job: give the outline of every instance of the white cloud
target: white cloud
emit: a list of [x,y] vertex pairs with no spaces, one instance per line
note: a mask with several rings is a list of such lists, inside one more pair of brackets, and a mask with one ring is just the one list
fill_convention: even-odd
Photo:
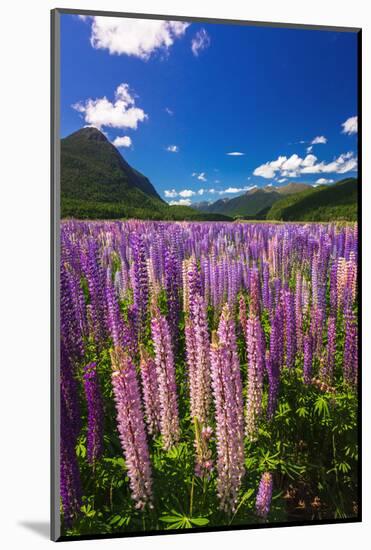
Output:
[[192,177],[196,177],[199,180],[204,182],[207,181],[206,175],[205,172],[197,173],[198,172],[193,172],[192,175]]
[[[289,158],[279,165],[279,168],[284,171],[291,172],[293,172],[297,170],[303,161],[297,154],[292,154]],[[270,165],[274,165],[274,160],[272,164]]]
[[165,111],[171,116],[175,115],[174,114],[174,111],[167,107],[165,107]]
[[312,146],[308,146],[306,149],[306,151],[308,154],[311,153],[312,149],[313,151],[313,146],[311,145]]
[[253,189],[257,188],[257,185],[252,185],[254,186],[247,186],[239,188],[237,187],[230,187],[226,189],[217,192],[221,195],[226,194],[235,194],[249,191]]
[[222,191],[220,191],[220,194],[228,193],[229,194],[235,194],[241,192],[245,190],[245,188],[230,187]]
[[197,193],[197,194],[201,196],[208,191],[206,190],[208,189],[204,189],[202,188],[198,190]]
[[320,178],[314,183],[319,184],[325,184],[334,183],[334,180],[332,179]]
[[305,167],[309,167],[313,166],[316,162],[317,161],[317,157],[316,156],[312,154],[308,154],[302,161],[301,159],[301,166]]
[[358,166],[357,160],[354,156],[350,151],[349,153],[341,154],[339,157],[328,163],[322,161],[322,162],[309,166],[304,167],[301,171],[302,174],[307,173],[311,174],[320,173],[334,173],[343,174],[352,171],[356,171]]
[[331,173],[337,173],[342,174],[348,172],[357,170],[357,159],[351,151],[340,155],[339,157],[328,163],[321,161],[320,163],[315,155],[309,154],[302,158],[296,154],[291,155],[291,157],[279,156],[277,160],[268,162],[258,167],[254,170],[253,174],[268,179],[275,177],[276,175],[285,177],[296,177],[302,174]]
[[147,61],[155,51],[162,51],[167,52],[176,39],[183,36],[189,24],[184,22],[126,18],[114,18],[103,16],[90,17],[91,23],[91,34],[90,41],[93,48],[108,50],[110,54],[134,56]]
[[193,202],[189,199],[180,199],[178,200],[174,200],[169,202],[170,205],[177,205],[190,206],[192,203]]
[[231,156],[244,156],[245,154],[246,153],[235,151],[234,152],[230,152],[226,153],[226,155]]
[[341,132],[349,135],[358,133],[358,119],[357,115],[349,118],[342,124],[343,129]]
[[264,178],[269,179],[273,178],[277,169],[275,169],[269,164],[271,163],[266,163],[254,169],[253,175],[260,176]]
[[168,198],[174,198],[178,196],[178,192],[174,189],[170,189],[172,190],[165,190],[164,193],[165,197]]
[[96,99],[89,98],[84,102],[78,102],[71,106],[85,117],[84,119],[87,124],[100,129],[104,126],[116,128],[127,128],[136,129],[139,123],[148,118],[147,114],[142,109],[135,106],[135,99],[131,92],[127,83],[122,83],[117,88],[115,92],[115,100],[112,102],[105,97]]
[[175,153],[179,152],[179,147],[176,145],[170,145],[165,149],[169,152]]
[[117,136],[112,143],[113,143],[114,146],[119,147],[129,147],[132,145],[132,141],[130,137],[128,136]]
[[201,51],[209,47],[210,43],[210,38],[208,34],[204,28],[201,29],[201,30],[197,32],[192,40],[191,46],[192,52],[195,56],[198,56],[200,51]]
[[288,178],[282,178],[277,180],[279,184],[280,183],[283,183],[288,180],[286,179]]
[[193,191],[188,189],[183,189],[185,190],[181,190],[178,194],[183,198],[188,198],[193,196],[197,193]]
[[311,145],[320,144],[326,144],[327,142],[327,138],[324,136],[317,136],[311,141]]

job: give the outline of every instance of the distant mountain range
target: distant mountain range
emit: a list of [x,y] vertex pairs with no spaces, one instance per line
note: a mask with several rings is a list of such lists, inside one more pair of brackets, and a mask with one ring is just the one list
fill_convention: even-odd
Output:
[[96,128],[88,127],[79,130],[61,140],[61,217],[100,219],[127,218],[183,220],[230,220],[224,214],[204,213],[186,206],[170,206],[161,199],[149,179],[130,166],[106,136]]
[[312,188],[310,185],[299,183],[290,183],[281,187],[276,187],[270,184],[262,188],[255,187],[251,189],[244,194],[230,199],[226,198],[220,199],[212,203],[205,203],[205,202],[194,204],[193,207],[205,212],[209,212],[222,214],[230,216],[234,218],[238,217],[245,218],[256,218],[254,219],[264,218],[271,206],[282,198],[282,196],[303,192]]
[[150,180],[128,164],[119,152],[103,133],[96,128],[88,127],[79,130],[61,140],[61,218],[72,217],[82,219],[109,219],[132,218],[162,220],[229,221],[241,219],[304,221],[357,220],[357,180],[351,177],[336,184],[316,187],[303,183],[290,183],[279,188],[271,184],[261,188],[255,187],[243,194],[230,199],[224,198],[212,203],[204,202],[195,203],[191,206],[171,206],[162,200]]
[[297,194],[292,194],[274,203],[266,215],[266,219],[272,220],[295,221],[317,221],[322,222],[336,220],[353,221],[357,221],[358,187],[358,183],[356,178],[348,178],[331,185],[322,185]]
[[290,183],[284,186],[276,187],[270,184],[262,188],[255,187],[244,194],[230,199],[226,198],[220,199],[212,203],[202,202],[191,205],[203,212],[224,214],[235,219],[249,219],[264,220],[262,219],[289,221],[327,221],[336,220],[355,221],[357,217],[357,179],[349,178],[332,185],[322,185],[315,187],[311,185],[302,183]]

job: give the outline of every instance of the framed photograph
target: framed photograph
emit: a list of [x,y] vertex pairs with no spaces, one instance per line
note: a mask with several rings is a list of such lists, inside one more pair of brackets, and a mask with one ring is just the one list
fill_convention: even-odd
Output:
[[57,541],[83,539],[361,521],[360,414],[360,358],[361,100],[361,29],[58,9],[52,11],[52,394],[52,539]]

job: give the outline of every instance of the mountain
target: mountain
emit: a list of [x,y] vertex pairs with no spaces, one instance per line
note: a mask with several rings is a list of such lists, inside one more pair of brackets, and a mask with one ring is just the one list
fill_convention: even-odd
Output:
[[149,179],[136,170],[127,163],[119,152],[103,133],[92,127],[86,127],[79,130],[61,140],[61,217],[92,218],[125,218],[134,217],[144,219],[163,219],[180,220],[184,219],[201,220],[228,220],[227,216],[199,212],[189,207],[183,206],[169,206],[158,194]]
[[233,217],[264,219],[265,215],[273,204],[281,199],[283,195],[289,195],[301,192],[312,187],[302,183],[290,183],[285,186],[277,187],[272,185],[268,185],[262,188],[255,187],[251,189],[244,194],[230,199],[223,198],[211,204],[203,202],[193,206],[204,212],[217,213]]
[[330,221],[334,220],[357,221],[357,209],[358,187],[357,179],[353,178],[349,178],[340,181],[335,184],[326,186],[323,185],[294,195],[289,195],[274,203],[267,214],[265,218],[271,220],[294,221]]

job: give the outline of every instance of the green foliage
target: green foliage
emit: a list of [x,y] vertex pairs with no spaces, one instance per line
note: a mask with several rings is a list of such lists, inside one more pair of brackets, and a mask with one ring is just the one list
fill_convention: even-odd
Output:
[[338,220],[353,221],[357,221],[357,188],[358,184],[356,179],[350,178],[329,186],[321,186],[293,195],[284,198],[275,203],[268,212],[266,217],[270,220],[297,221],[318,221],[320,222]]

